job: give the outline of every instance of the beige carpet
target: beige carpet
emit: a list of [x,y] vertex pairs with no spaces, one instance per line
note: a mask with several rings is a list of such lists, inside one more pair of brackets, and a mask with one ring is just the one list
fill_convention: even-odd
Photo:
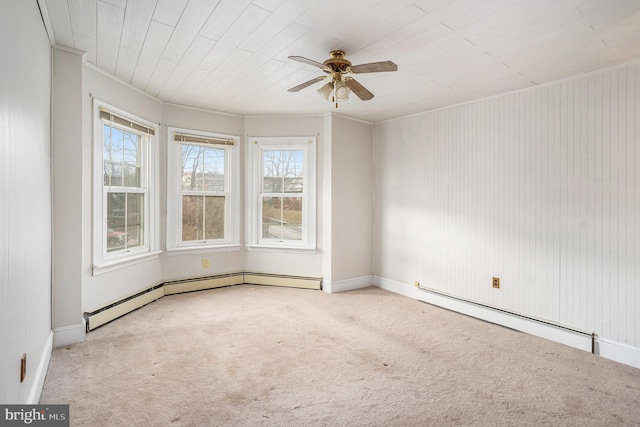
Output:
[[70,403],[71,426],[369,426],[524,425],[585,426],[640,425],[640,370],[597,357],[591,354],[448,311],[376,288],[331,295],[319,291],[246,285],[166,297],[88,334],[86,343],[54,350],[40,403]]

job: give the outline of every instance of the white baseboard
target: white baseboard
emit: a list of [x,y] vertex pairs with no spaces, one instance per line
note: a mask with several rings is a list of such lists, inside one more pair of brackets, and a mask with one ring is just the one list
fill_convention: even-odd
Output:
[[589,332],[579,330],[524,316],[459,298],[436,291],[416,287],[377,276],[374,276],[374,284],[383,289],[467,315],[504,326],[589,352],[593,349],[595,355],[634,367],[640,368],[640,348],[617,342],[606,338],[595,336],[595,340]]
[[374,285],[374,280],[372,275],[367,275],[369,276],[364,276],[336,281],[328,282],[330,281],[323,281],[323,290],[328,293],[336,293],[349,291],[369,287]]
[[383,289],[399,294],[406,296],[413,299],[417,299],[417,288],[413,286],[403,283],[383,278],[378,276],[374,276],[374,285]]
[[53,347],[56,348],[64,346],[81,342],[85,341],[85,331],[86,331],[84,319],[82,323],[78,324],[55,328],[54,330],[53,343]]
[[51,330],[39,359],[34,378],[31,388],[27,397],[27,404],[34,405],[39,402],[44,383],[48,369],[53,347],[53,340],[54,334]]
[[635,347],[604,338],[596,337],[595,348],[596,346],[596,353],[602,357],[624,364],[638,368],[640,368],[640,348]]

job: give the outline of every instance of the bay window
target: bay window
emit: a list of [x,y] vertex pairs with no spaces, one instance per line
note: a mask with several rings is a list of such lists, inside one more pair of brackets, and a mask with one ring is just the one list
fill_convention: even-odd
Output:
[[239,246],[239,157],[238,153],[239,137],[171,127],[168,131],[168,193],[167,250],[173,251],[213,250]]
[[94,194],[94,275],[106,270],[115,265],[126,265],[128,261],[141,260],[159,253],[155,250],[156,237],[155,225],[155,162],[157,146],[155,139],[158,129],[153,123],[97,100],[94,100],[95,130],[94,173],[95,177]]

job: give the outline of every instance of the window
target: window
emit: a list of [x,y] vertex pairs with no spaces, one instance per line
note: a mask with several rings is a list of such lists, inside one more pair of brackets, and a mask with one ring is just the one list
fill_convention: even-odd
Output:
[[177,128],[169,128],[168,133],[169,176],[168,183],[169,194],[168,198],[167,251],[181,251],[201,249],[214,250],[218,248],[239,247],[239,156],[237,152],[239,144],[239,137]]
[[315,208],[315,138],[304,137],[300,138],[259,138],[251,140],[253,181],[252,186],[252,205],[251,246],[258,248],[282,248],[315,250],[316,217]]
[[157,129],[154,124],[99,101],[95,100],[94,104],[95,124],[95,159],[94,270],[94,274],[101,272],[104,268],[134,260],[142,260],[149,256],[158,255],[154,252],[156,237],[154,228],[155,218],[154,169],[156,145],[155,140]]

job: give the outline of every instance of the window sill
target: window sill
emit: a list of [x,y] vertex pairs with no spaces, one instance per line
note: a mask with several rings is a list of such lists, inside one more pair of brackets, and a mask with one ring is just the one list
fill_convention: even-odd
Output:
[[182,247],[166,248],[166,256],[188,255],[208,253],[225,252],[239,251],[241,246],[240,244],[225,244],[223,245],[217,245],[195,246]]
[[129,257],[99,264],[93,264],[92,275],[95,276],[107,273],[118,269],[123,268],[150,260],[157,259],[159,255],[163,251],[157,251],[153,252],[147,252]]
[[276,252],[287,253],[310,254],[316,254],[316,248],[314,247],[283,245],[273,245],[256,244],[252,245],[247,245],[247,249],[251,251]]

